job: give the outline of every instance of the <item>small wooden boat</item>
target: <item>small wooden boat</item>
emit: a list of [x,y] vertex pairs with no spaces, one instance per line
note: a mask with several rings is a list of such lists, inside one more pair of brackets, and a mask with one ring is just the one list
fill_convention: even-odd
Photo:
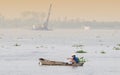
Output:
[[42,58],[38,59],[40,60],[39,64],[43,65],[56,66],[84,66],[82,65],[86,62],[82,62],[75,64],[69,64],[66,62],[57,61],[53,61]]

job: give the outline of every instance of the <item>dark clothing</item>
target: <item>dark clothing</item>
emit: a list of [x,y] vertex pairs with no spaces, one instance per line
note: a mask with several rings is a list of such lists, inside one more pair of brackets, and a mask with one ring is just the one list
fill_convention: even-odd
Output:
[[76,63],[79,63],[79,58],[75,56],[74,55],[73,60],[75,60]]

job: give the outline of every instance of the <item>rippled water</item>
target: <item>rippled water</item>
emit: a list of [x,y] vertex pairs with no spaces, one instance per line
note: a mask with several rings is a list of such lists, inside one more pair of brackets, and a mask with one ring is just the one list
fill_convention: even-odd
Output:
[[[118,30],[93,30],[89,31],[75,30],[59,30],[51,31],[45,32],[47,31],[43,31],[19,30],[1,30],[0,35],[1,39],[0,40],[0,75],[57,75],[55,74],[60,75],[120,75],[120,64],[119,66],[120,60],[120,53],[119,49],[118,51],[113,50],[113,47],[117,45],[116,44],[120,43],[119,36],[120,31]],[[71,46],[75,44],[82,44],[84,45],[83,49],[84,49],[89,53],[83,54],[75,54],[78,56],[84,56],[87,61],[84,65],[83,67],[62,66],[42,66],[38,64],[39,60],[37,60],[41,57],[43,57],[47,59],[54,60],[62,61],[66,61],[66,58],[70,57],[72,53],[73,53],[79,48],[75,48]],[[99,53],[102,51],[104,51],[107,53],[103,54]],[[21,46],[15,46],[16,43],[20,45]]]

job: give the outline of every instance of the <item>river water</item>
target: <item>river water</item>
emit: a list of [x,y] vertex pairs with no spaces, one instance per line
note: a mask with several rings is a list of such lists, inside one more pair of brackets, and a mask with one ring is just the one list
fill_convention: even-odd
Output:
[[[116,44],[120,44],[120,31],[118,30],[92,30],[86,31],[78,29],[74,30],[70,29],[65,30],[61,29],[50,31],[38,31],[19,29],[4,29],[0,30],[0,75],[57,75],[55,74],[60,75],[120,75],[120,64],[119,66],[120,60],[120,50],[113,50],[113,47],[120,47]],[[41,57],[52,60],[63,61],[67,61],[66,58],[70,57],[74,52],[78,50],[81,49],[77,47],[73,47],[73,45],[85,45],[81,48],[87,52],[88,53],[78,54],[76,52],[76,55],[80,57],[83,56],[86,60],[87,61],[84,65],[83,67],[63,66],[43,66],[38,64],[39,62],[38,58],[39,59]],[[106,54],[102,54],[101,51],[104,51],[105,53]],[[16,45],[17,43],[17,47]]]

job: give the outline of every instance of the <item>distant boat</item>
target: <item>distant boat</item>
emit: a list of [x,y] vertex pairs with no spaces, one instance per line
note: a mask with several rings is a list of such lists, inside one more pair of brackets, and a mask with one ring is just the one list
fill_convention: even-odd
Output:
[[45,22],[43,23],[45,24],[39,25],[33,25],[33,28],[32,26],[33,30],[50,30],[48,27],[48,25],[51,13],[52,4],[50,4],[49,11],[48,10],[48,15]]
[[76,64],[69,64],[66,62],[57,61],[53,61],[42,58],[38,59],[40,60],[39,64],[43,65],[54,66],[83,66],[85,62],[81,62]]

